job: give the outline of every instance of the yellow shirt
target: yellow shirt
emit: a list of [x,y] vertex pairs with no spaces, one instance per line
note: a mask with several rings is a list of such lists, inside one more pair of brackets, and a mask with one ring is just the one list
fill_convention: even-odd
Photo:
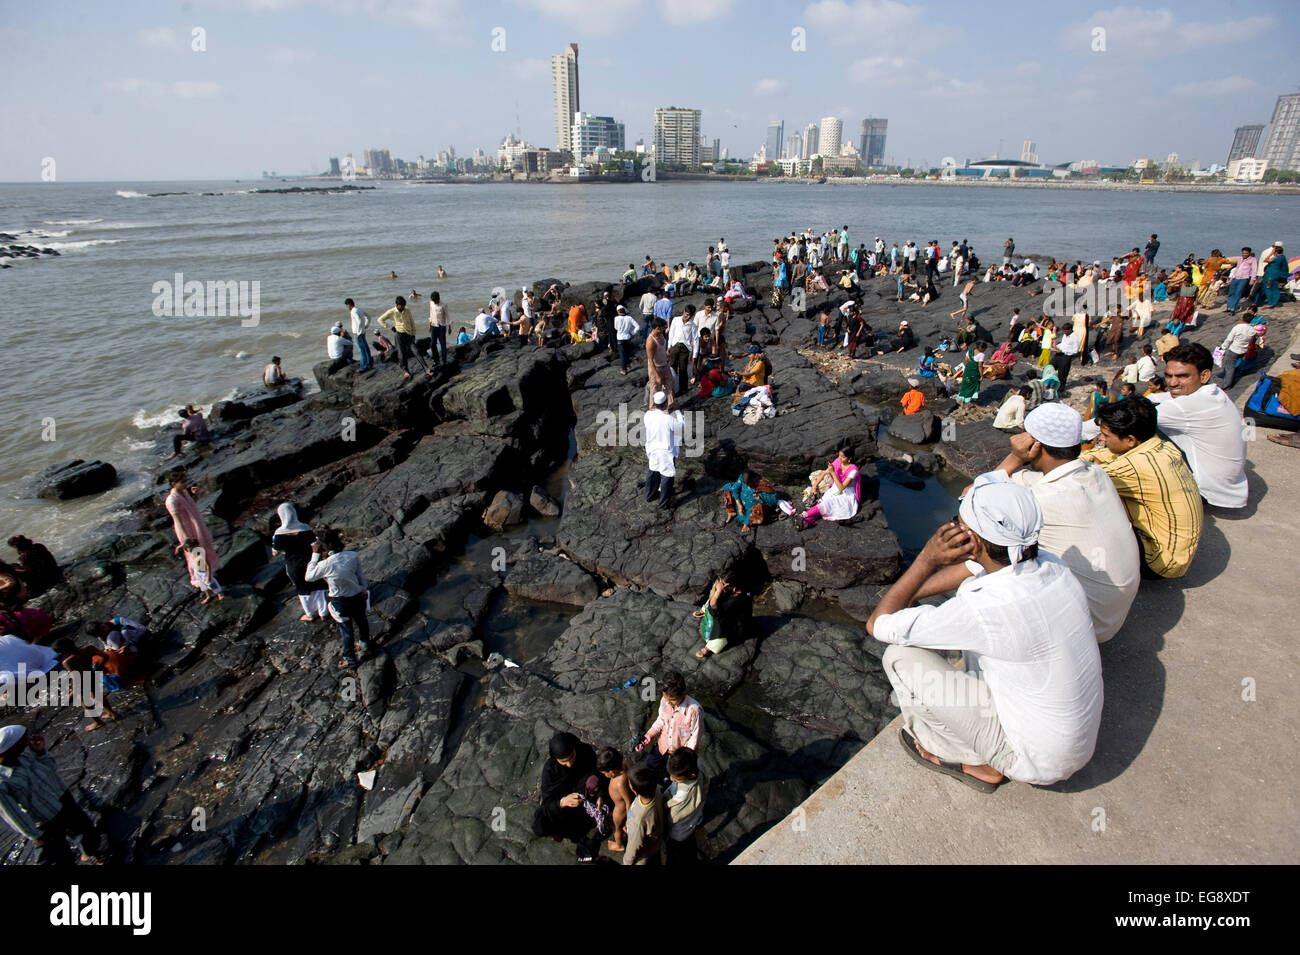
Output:
[[1103,446],[1083,453],[1081,459],[1098,463],[1111,478],[1141,543],[1144,562],[1156,573],[1165,578],[1180,578],[1186,573],[1196,553],[1202,529],[1203,511],[1199,488],[1178,447],[1156,436],[1117,457]]
[[378,317],[377,322],[381,325],[386,325],[392,327],[396,333],[415,335],[415,329],[413,316],[409,307],[400,311],[395,305]]

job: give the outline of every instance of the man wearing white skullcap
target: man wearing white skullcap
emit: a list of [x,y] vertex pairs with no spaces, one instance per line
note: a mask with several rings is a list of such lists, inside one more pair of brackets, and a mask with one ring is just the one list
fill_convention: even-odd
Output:
[[[866,630],[888,646],[882,664],[897,696],[904,724],[899,736],[907,753],[924,767],[954,777],[983,792],[992,792],[1004,778],[1045,786],[1068,778],[1092,758],[1103,704],[1101,664],[1084,591],[1068,567],[1037,549],[1043,514],[1033,494],[1002,476],[980,475],[962,501],[958,519],[941,527],[871,615]],[[953,589],[958,592],[941,606],[909,606],[917,599]],[[936,649],[962,650],[966,669],[957,672]]]
[[668,411],[668,394],[662,390],[653,395],[653,407],[644,414],[645,445],[648,462],[645,501],[652,501],[658,494],[660,507],[665,509],[669,507],[675,475],[675,459],[679,452],[684,429],[684,418],[679,410]]
[[1123,504],[1108,474],[1098,465],[1080,459],[1084,422],[1078,412],[1064,403],[1054,402],[1038,406],[1024,418],[1025,433],[1010,437],[1010,451],[993,475],[996,479],[1009,480],[1032,491],[1045,517],[1038,541],[1041,550],[1062,560],[1074,573],[1086,594],[1097,642],[1107,642],[1122,626],[1137,594],[1141,576],[1140,552]]
[[[22,725],[10,725],[0,728],[0,818],[17,834],[33,840],[40,849],[40,861],[52,864],[72,864],[67,838],[74,834],[81,838],[84,853],[96,853],[103,841],[100,831],[75,802],[58,773],[56,761],[46,750],[44,738],[38,735],[30,736]],[[83,855],[83,861],[91,861],[91,855]]]

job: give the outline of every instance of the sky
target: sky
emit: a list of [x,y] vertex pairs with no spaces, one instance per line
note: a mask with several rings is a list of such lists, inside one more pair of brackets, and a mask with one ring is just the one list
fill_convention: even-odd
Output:
[[1019,157],[1022,141],[1032,139],[1045,163],[1092,159],[1123,165],[1141,157],[1224,162],[1236,125],[1269,122],[1278,94],[1300,90],[1300,22],[1295,1],[1089,7],[1085,4],[823,0],[811,4],[730,0],[223,0],[36,3],[0,0],[0,72],[7,93],[0,105],[0,181],[39,181],[47,158],[55,159],[58,180],[138,181],[245,178],[269,169],[290,176],[324,171],[329,157],[386,147],[398,158],[430,157],[451,144],[463,156],[479,146],[492,154],[506,134],[518,131],[536,146],[555,145],[551,56],[578,42],[581,109],[625,122],[628,144],[651,139],[655,106],[701,108],[703,134],[745,159],[760,148],[770,121],[784,120],[787,135],[827,116],[838,116],[856,145],[865,116],[888,118],[887,161],[935,167],[944,158]]

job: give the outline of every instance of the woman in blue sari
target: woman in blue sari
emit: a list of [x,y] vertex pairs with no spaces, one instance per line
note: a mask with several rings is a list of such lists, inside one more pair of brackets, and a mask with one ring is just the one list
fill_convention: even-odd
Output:
[[1282,249],[1279,245],[1274,247],[1276,252],[1266,265],[1262,274],[1262,284],[1261,289],[1256,299],[1256,304],[1263,304],[1270,309],[1279,305],[1281,293],[1288,277],[1288,260]]

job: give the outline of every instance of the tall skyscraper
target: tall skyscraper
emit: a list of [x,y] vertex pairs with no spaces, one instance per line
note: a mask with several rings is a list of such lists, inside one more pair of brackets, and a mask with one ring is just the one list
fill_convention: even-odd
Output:
[[766,153],[768,161],[775,161],[781,158],[784,142],[784,125],[783,121],[770,122],[767,128],[766,147]]
[[1021,158],[1022,162],[1031,163],[1037,163],[1036,142],[1026,139],[1022,146],[1022,153]]
[[842,139],[842,125],[841,120],[835,117],[823,117],[820,126],[818,151],[822,156],[839,156]]
[[790,135],[787,139],[785,158],[796,159],[802,158],[802,137],[800,133],[796,131]]
[[804,128],[803,139],[803,144],[800,158],[807,159],[814,155],[818,152],[819,140],[819,127],[815,124],[810,124]]
[[571,42],[564,53],[553,55],[551,60],[554,85],[555,102],[556,150],[572,152],[572,126],[575,115],[580,109],[578,63],[578,45]]
[[1300,92],[1279,95],[1262,153],[1255,157],[1267,161],[1269,169],[1300,170]]
[[867,167],[872,167],[884,165],[885,144],[887,129],[887,119],[868,117],[862,121],[862,131],[859,151],[863,162]]
[[1242,158],[1255,157],[1264,128],[1264,125],[1247,125],[1236,128],[1232,145],[1227,159],[1229,163]]
[[675,107],[655,108],[654,119],[656,160],[662,162],[682,163],[688,166],[699,165],[699,147],[701,110]]

